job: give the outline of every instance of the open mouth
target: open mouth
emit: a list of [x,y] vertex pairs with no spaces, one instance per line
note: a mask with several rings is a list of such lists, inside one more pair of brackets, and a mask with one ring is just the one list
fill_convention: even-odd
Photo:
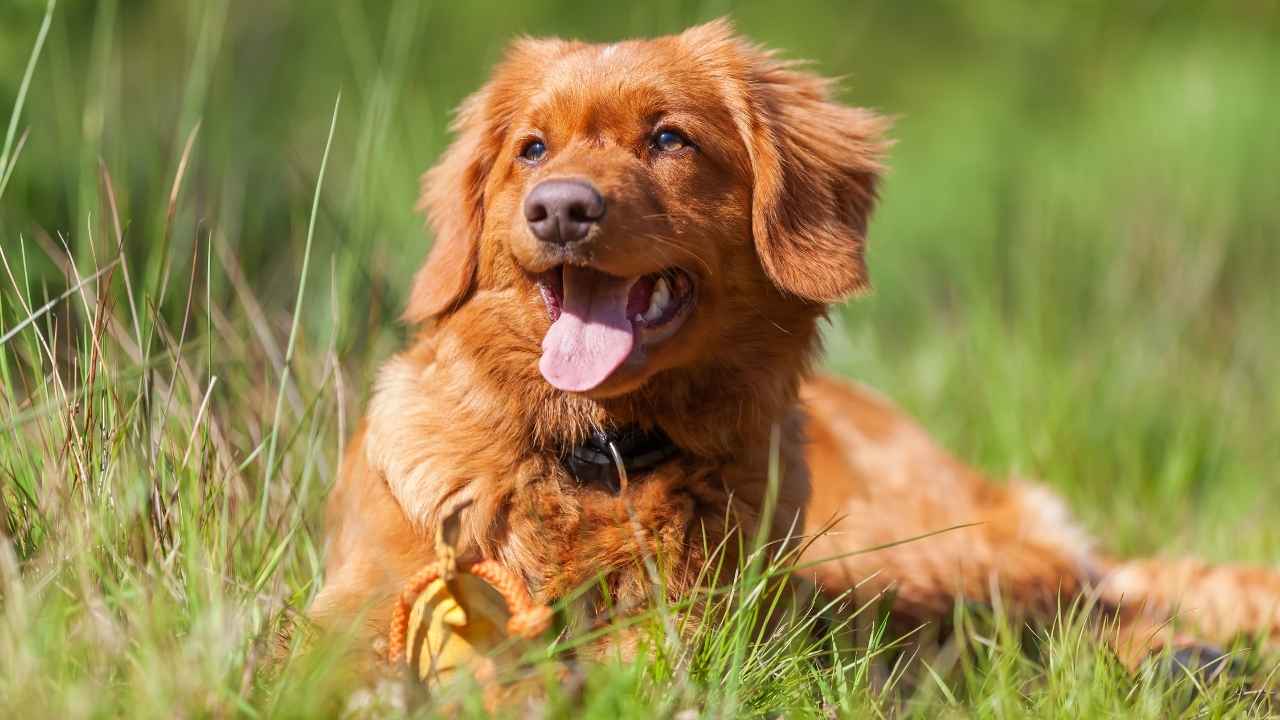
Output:
[[590,390],[602,383],[622,364],[643,362],[647,348],[672,336],[682,325],[693,306],[695,291],[693,279],[681,269],[673,268],[637,277],[617,277],[590,268],[562,265],[538,276],[538,284],[552,324],[544,338],[540,371],[552,385],[563,390],[581,392]]

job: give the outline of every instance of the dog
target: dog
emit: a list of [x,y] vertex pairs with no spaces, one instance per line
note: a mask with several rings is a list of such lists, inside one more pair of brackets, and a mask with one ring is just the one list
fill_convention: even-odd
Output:
[[589,619],[654,601],[643,557],[664,557],[664,590],[672,600],[689,596],[704,575],[710,548],[735,546],[732,535],[765,536],[782,548],[805,536],[798,573],[829,595],[892,596],[894,614],[920,623],[946,618],[957,602],[994,603],[1025,613],[1052,613],[1079,598],[1111,610],[1120,623],[1110,642],[1131,661],[1175,639],[1167,620],[1198,642],[1225,643],[1241,633],[1280,640],[1280,575],[1258,568],[1208,566],[1191,560],[1118,560],[1101,553],[1050,491],[1031,482],[992,482],[941,449],[912,420],[867,388],[815,372],[820,324],[833,305],[868,289],[867,232],[889,146],[885,117],[832,100],[832,83],[736,35],[725,20],[671,36],[601,45],[555,39],[517,39],[485,84],[457,110],[454,141],[423,179],[422,202],[436,239],[413,286],[404,318],[417,330],[407,349],[385,363],[328,503],[325,581],[309,613],[321,627],[351,628],[370,641],[386,634],[400,588],[438,551],[434,539],[448,520],[457,550],[505,566],[540,603],[561,599],[595,581],[575,602]]

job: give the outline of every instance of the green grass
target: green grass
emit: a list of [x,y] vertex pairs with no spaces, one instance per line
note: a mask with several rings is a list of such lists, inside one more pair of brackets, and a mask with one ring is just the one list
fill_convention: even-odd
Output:
[[[363,3],[135,2],[59,3],[46,29],[43,0],[16,0],[0,6],[0,121],[6,131],[0,173],[0,715],[15,717],[331,715],[353,687],[337,647],[270,662],[273,634],[315,594],[322,561],[321,504],[377,366],[404,341],[396,316],[428,241],[413,210],[417,176],[443,148],[448,110],[481,81],[506,40],[518,31],[606,39],[664,32],[729,12],[747,34],[846,78],[846,99],[898,115],[891,173],[872,230],[873,295],[838,311],[828,331],[829,367],[875,385],[917,416],[956,453],[993,473],[1038,476],[1069,498],[1086,527],[1119,553],[1192,552],[1217,561],[1280,562],[1280,281],[1280,195],[1273,175],[1280,164],[1280,7],[1274,2],[1065,3],[1049,6],[987,0],[839,3],[648,2],[618,11],[603,3]],[[803,615],[766,642],[753,642],[745,620],[769,598],[759,578],[743,577],[722,600],[731,620],[704,627],[689,644],[667,641],[662,613],[644,620],[655,641],[647,662],[589,667],[548,680],[548,714],[569,717],[733,716],[1236,716],[1265,713],[1256,695],[1123,672],[1073,619],[1030,635],[1002,620],[959,615],[957,637],[934,652],[902,656],[863,611],[860,634],[809,632]],[[454,689],[470,714],[480,713],[473,691]]]

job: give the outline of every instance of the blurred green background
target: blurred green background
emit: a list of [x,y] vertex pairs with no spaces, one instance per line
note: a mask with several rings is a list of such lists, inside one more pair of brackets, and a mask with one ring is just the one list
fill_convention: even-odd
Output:
[[[200,125],[178,206],[168,271],[184,289],[196,243],[213,242],[196,284],[236,324],[241,313],[226,265],[238,266],[269,322],[284,338],[299,276],[310,204],[335,98],[342,97],[316,230],[299,352],[304,354],[334,333],[356,414],[376,365],[398,346],[404,330],[395,323],[410,275],[430,244],[413,209],[417,178],[443,148],[450,109],[481,82],[509,39],[523,33],[603,41],[677,31],[693,23],[728,14],[744,34],[844,79],[843,99],[897,116],[892,168],[871,233],[874,295],[844,307],[827,333],[831,367],[875,385],[912,411],[960,455],[993,471],[1041,476],[1069,495],[1092,529],[1120,551],[1194,548],[1215,557],[1280,561],[1280,527],[1273,521],[1280,492],[1280,237],[1280,4],[1260,0],[1025,3],[995,0],[900,2],[569,2],[131,1],[60,3],[18,127],[30,133],[0,206],[0,244],[26,247],[33,271],[54,289],[62,279],[31,247],[39,233],[65,237],[83,270],[110,253],[98,159],[114,178],[131,267],[153,279],[166,268],[161,251],[167,198],[186,137]],[[37,0],[7,0],[0,8],[0,111],[11,106],[45,6]],[[176,321],[187,294],[170,291],[158,312]]]

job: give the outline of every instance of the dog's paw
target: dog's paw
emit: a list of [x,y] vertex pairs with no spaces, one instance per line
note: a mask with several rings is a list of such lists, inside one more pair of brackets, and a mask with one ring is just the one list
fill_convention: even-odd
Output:
[[1179,646],[1159,655],[1154,656],[1148,661],[1157,663],[1160,670],[1167,674],[1170,680],[1177,681],[1189,678],[1202,688],[1217,682],[1234,679],[1239,680],[1248,678],[1250,674],[1248,666],[1244,659],[1227,652],[1216,646],[1204,644],[1191,644]]

